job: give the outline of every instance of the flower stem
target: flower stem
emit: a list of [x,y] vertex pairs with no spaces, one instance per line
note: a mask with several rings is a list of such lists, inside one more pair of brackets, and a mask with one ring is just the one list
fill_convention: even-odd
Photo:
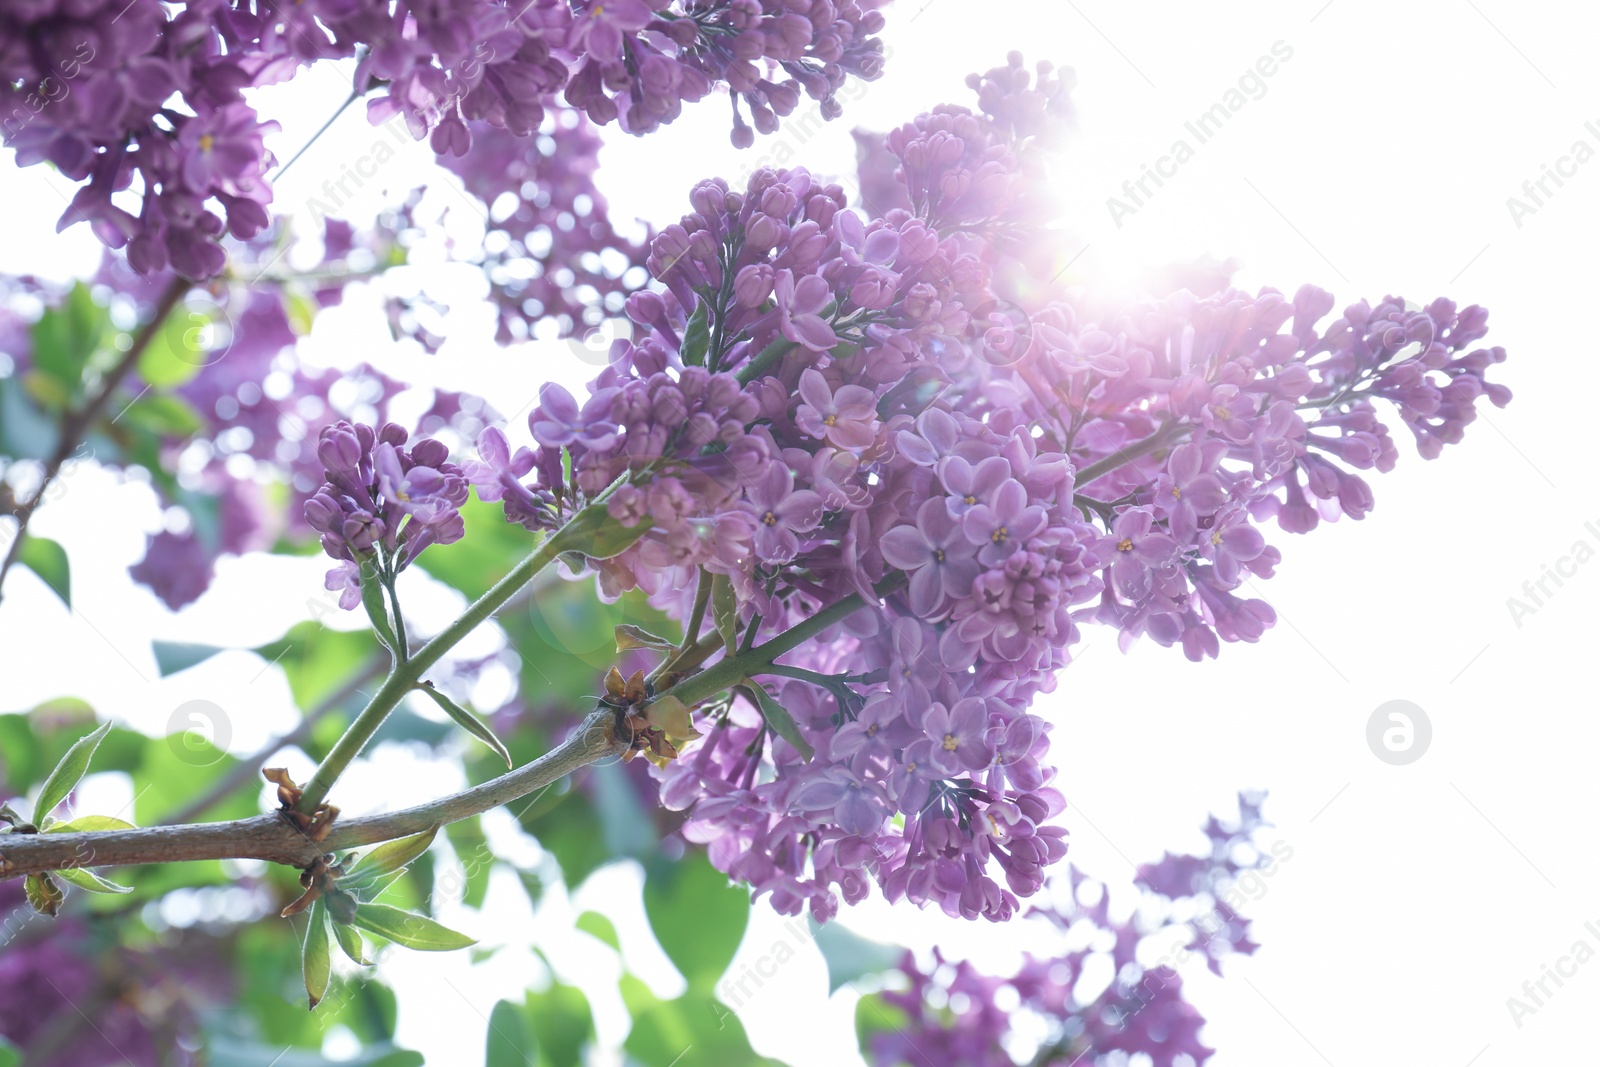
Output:
[[1078,485],[1086,485],[1132,461],[1166,446],[1188,430],[1187,426],[1174,423],[1168,423],[1144,439],[1134,444],[1118,450],[1113,454],[1082,468],[1077,472],[1075,480]]
[[764,374],[780,361],[792,348],[796,347],[795,343],[780,336],[749,360],[744,367],[740,369],[737,376],[741,384],[748,384]]
[[[860,593],[852,593],[758,646],[742,650],[685,679],[658,696],[658,700],[669,695],[691,708],[749,676],[768,672],[778,657],[792,650],[828,627],[848,617],[867,605]],[[877,584],[873,590],[881,597],[898,588],[903,582],[903,576],[897,574]]]
[[320,805],[339,776],[366,745],[388,715],[419,682],[426,671],[521,589],[525,584],[567,550],[582,550],[585,537],[574,534],[592,535],[594,518],[589,512],[596,507],[604,513],[605,504],[594,504],[573,516],[443,630],[396,667],[370,701],[329,752],[303,790],[298,810],[311,813]]
[[398,644],[397,653],[402,663],[406,662],[409,657],[409,645],[400,603],[396,589],[394,576],[390,575],[385,583],[388,592],[395,631]]

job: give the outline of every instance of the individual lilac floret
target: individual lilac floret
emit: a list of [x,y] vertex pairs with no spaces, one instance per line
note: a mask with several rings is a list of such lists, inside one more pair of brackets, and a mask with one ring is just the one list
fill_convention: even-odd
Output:
[[810,437],[825,440],[834,447],[845,450],[860,451],[869,447],[876,440],[878,423],[875,394],[869,389],[855,385],[844,385],[833,390],[819,371],[808,369],[800,376],[799,387],[802,401],[795,414],[795,425]]
[[793,559],[799,550],[799,535],[815,529],[822,516],[822,497],[812,490],[794,490],[794,477],[786,468],[773,467],[746,493],[750,509],[755,519],[755,550],[763,560],[781,563]]
[[880,546],[885,562],[910,574],[910,605],[913,612],[924,619],[936,619],[951,598],[961,598],[970,595],[973,581],[980,571],[974,548],[941,500],[927,500],[919,510],[916,525],[897,526],[883,535]]

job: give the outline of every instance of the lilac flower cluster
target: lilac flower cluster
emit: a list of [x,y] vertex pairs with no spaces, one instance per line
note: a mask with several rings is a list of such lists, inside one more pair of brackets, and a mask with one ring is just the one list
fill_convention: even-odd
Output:
[[759,647],[824,612],[832,623],[758,673],[786,714],[778,719],[736,691],[701,708],[695,740],[661,772],[664,803],[688,811],[687,836],[708,845],[712,861],[792,914],[807,906],[821,919],[878,885],[888,898],[936,904],[951,915],[1007,919],[1066,850],[1043,721],[1028,711],[1035,696],[1050,689],[1087,622],[1183,648],[1192,659],[1216,654],[1220,641],[1255,640],[1274,622],[1270,606],[1237,593],[1247,579],[1270,576],[1279,558],[1256,524],[1272,517],[1291,533],[1372,509],[1358,470],[1392,467],[1395,453],[1374,402],[1391,401],[1427,456],[1460,437],[1480,395],[1504,404],[1509,394],[1483,377],[1504,351],[1480,348],[1484,313],[1440,301],[1416,311],[1397,299],[1353,305],[1324,328],[1333,298],[1319,291],[1177,295],[1087,318],[1084,302],[1058,297],[1022,314],[1003,288],[1041,183],[1029,151],[1070,113],[1059,74],[1031,78],[1016,59],[975,80],[982,111],[944,106],[887,136],[908,204],[863,222],[840,191],[799,170],[757,172],[742,191],[712,180],[691,191],[692,213],[654,236],[646,266],[663,287],[627,299],[636,337],[619,341],[584,402],[550,385],[529,420],[537,448],[513,453],[498,430],[485,434],[473,480],[523,525],[543,528],[604,491],[617,520],[651,530],[621,554],[594,563],[607,598],[636,587],[693,630],[701,624],[707,583],[732,589],[718,622],[745,647]]
[[[732,104],[733,144],[750,147],[756,131],[769,135],[798,106],[802,92],[820,103],[826,119],[843,113],[836,95],[849,75],[874,80],[882,71],[882,45],[874,36],[883,29],[882,0],[682,0],[671,7],[654,8],[640,0],[597,1],[576,6],[566,42],[567,50],[583,56],[566,87],[565,100],[602,125],[615,119],[630,133],[645,133],[677,118],[683,103],[701,99],[717,84],[726,84]],[[749,126],[740,110],[741,102],[749,115]],[[566,11],[565,5],[550,5],[553,10]]]
[[[293,356],[302,322],[290,323],[291,304],[299,316],[342,300],[344,279],[370,274],[375,266],[400,261],[395,252],[413,226],[410,202],[360,232],[337,220],[327,220],[315,285],[303,288],[268,270],[279,250],[263,236],[235,249],[235,266],[258,277],[253,285],[212,286],[205,294],[194,293],[173,312],[173,327],[193,349],[183,357],[198,364],[195,376],[161,399],[164,409],[186,409],[196,430],[177,425],[147,447],[130,443],[123,451],[150,470],[164,504],[188,512],[187,528],[162,530],[148,537],[144,556],[129,572],[175,612],[199,597],[209,586],[218,557],[267,549],[282,535],[300,538],[313,532],[304,520],[304,506],[324,482],[324,467],[316,447],[321,430],[343,419],[380,425],[390,420],[391,401],[407,387],[366,364],[345,370],[305,368]],[[144,320],[175,278],[170,271],[140,276],[122,255],[107,251],[94,281],[97,293],[108,292]],[[417,431],[430,434],[449,428],[472,439],[487,413],[480,399],[436,390],[431,407],[414,423]],[[267,506],[271,482],[286,483],[291,503],[285,514]],[[56,304],[63,294],[54,290],[38,292],[39,303]],[[131,402],[166,387],[129,389]],[[115,465],[120,454],[101,451],[96,462]],[[123,420],[124,427],[139,420],[136,405]],[[26,346],[6,350],[26,357]]]
[[[1029,910],[1029,917],[1047,922],[1069,948],[1055,955],[1030,953],[1013,977],[986,976],[966,961],[949,961],[936,951],[926,967],[908,952],[899,969],[907,985],[881,993],[882,1001],[903,1013],[903,1023],[870,1037],[869,1060],[882,1067],[906,1063],[956,1063],[978,1067],[1015,1067],[1022,1042],[1033,1039],[1031,1063],[1112,1067],[1142,1055],[1155,1067],[1204,1064],[1213,1052],[1199,1041],[1204,1018],[1184,997],[1182,978],[1173,966],[1199,953],[1220,976],[1220,960],[1233,953],[1251,954],[1257,948],[1236,905],[1258,893],[1240,888],[1247,882],[1260,887],[1293,852],[1281,841],[1265,851],[1253,838],[1262,827],[1258,795],[1240,794],[1241,819],[1224,825],[1213,816],[1205,827],[1212,848],[1205,855],[1167,855],[1161,862],[1141,868],[1140,886],[1155,890],[1127,919],[1112,919],[1108,889],[1070,866],[1064,879],[1053,880],[1053,902]],[[1112,983],[1094,996],[1074,995],[1089,963],[1109,943]],[[1140,961],[1139,947],[1158,939],[1169,942],[1169,950],[1153,967]],[[1170,950],[1170,936],[1181,926],[1191,935],[1188,943]]]
[[1254,296],[1230,289],[1200,301],[1183,291],[1165,300],[1132,305],[1098,323],[1079,323],[1065,306],[1039,315],[1035,343],[1016,371],[1041,396],[1059,397],[1059,405],[1038,412],[1046,434],[1066,443],[1078,469],[1078,505],[1106,523],[1115,551],[1095,619],[1121,629],[1125,640],[1145,633],[1162,645],[1180,644],[1191,660],[1216,655],[1219,640],[1256,640],[1275,619],[1269,605],[1235,595],[1248,577],[1270,577],[1281,553],[1266,542],[1256,523],[1272,518],[1284,532],[1307,533],[1323,521],[1364,518],[1373,508],[1372,490],[1357,471],[1393,469],[1398,453],[1374,401],[1391,403],[1426,459],[1462,438],[1480,397],[1504,407],[1510,390],[1485,380],[1486,369],[1506,358],[1503,348],[1475,347],[1486,332],[1486,311],[1440,299],[1419,310],[1392,296],[1375,305],[1357,302],[1323,328],[1317,325],[1333,309],[1333,295],[1307,285],[1291,299],[1269,288]]
[[[173,269],[191,278],[219,274],[226,259],[218,241],[224,231],[243,240],[267,227],[270,190],[264,178],[273,161],[262,140],[277,124],[259,121],[240,90],[272,79],[267,56],[224,50],[211,20],[228,14],[224,5],[197,2],[171,11],[156,1],[41,2],[7,5],[0,22],[0,132],[23,166],[46,161],[82,185],[60,222],[61,228],[86,220],[109,248],[125,248],[140,273]],[[115,203],[112,196],[137,185],[143,191],[138,216]],[[167,105],[180,92],[188,113]],[[206,208],[212,201],[222,206],[221,217]]]
[[[285,5],[196,0],[170,5],[147,0],[27,0],[0,13],[0,132],[23,166],[46,161],[82,185],[59,225],[87,221],[106,246],[124,248],[141,273],[170,268],[194,280],[216,276],[226,263],[220,237],[250,238],[268,226],[271,191],[265,175],[275,162],[262,141],[277,125],[260,120],[242,90],[285,80],[303,64],[359,56],[354,82],[357,93],[385,87],[367,106],[374,122],[402,113],[416,137],[429,135],[435,151],[460,155],[473,141],[468,123],[484,122],[522,136],[533,133],[559,95],[598,124],[615,120],[630,133],[645,134],[678,116],[682,106],[725,84],[734,103],[734,141],[746,145],[754,138],[739,109],[741,100],[756,129],[770,133],[806,92],[836,116],[836,93],[848,76],[875,78],[882,66],[877,0],[697,0],[657,10],[639,0],[549,0],[512,4],[489,0],[394,5],[378,0],[327,0]],[[137,215],[112,199],[138,191]]]
[[454,543],[464,535],[464,525],[458,509],[468,498],[468,485],[461,468],[448,461],[448,448],[437,440],[423,439],[405,449],[408,433],[392,422],[378,428],[342,421],[322,431],[317,450],[325,468],[326,483],[305,505],[305,518],[320,535],[324,552],[341,563],[327,574],[327,589],[340,592],[340,607],[351,609],[361,602],[361,563],[376,556],[395,574],[408,565],[429,545]]

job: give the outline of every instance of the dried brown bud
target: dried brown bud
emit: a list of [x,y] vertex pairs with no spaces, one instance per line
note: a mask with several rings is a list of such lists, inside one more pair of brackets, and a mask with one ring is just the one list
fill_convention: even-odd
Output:
[[289,776],[286,768],[263,768],[264,779],[278,786],[277,795],[280,806],[286,810],[296,808],[304,791]]

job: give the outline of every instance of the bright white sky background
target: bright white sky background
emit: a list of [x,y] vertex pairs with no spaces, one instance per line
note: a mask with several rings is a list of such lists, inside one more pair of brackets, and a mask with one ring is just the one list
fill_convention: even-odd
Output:
[[[1591,55],[1600,17],[1589,5],[1481,0],[1150,3],[912,0],[889,9],[887,73],[796,153],[816,172],[852,170],[851,124],[884,130],[941,101],[969,102],[962,78],[1018,48],[1077,68],[1080,133],[1063,173],[1079,277],[1126,285],[1146,269],[1205,253],[1236,257],[1245,286],[1319,283],[1346,301],[1398,292],[1419,303],[1441,294],[1491,307],[1491,338],[1513,356],[1497,373],[1518,398],[1472,426],[1465,444],[1426,464],[1403,443],[1399,470],[1373,479],[1377,512],[1300,538],[1273,534],[1285,563],[1264,590],[1281,622],[1258,646],[1225,646],[1220,661],[1197,666],[1150,644],[1121,655],[1109,635],[1094,632],[1043,711],[1052,721],[1075,863],[1119,887],[1165,848],[1195,848],[1206,811],[1230,812],[1236,788],[1270,789],[1267,813],[1294,852],[1250,908],[1263,950],[1228,962],[1226,980],[1188,972],[1218,1067],[1503,1067],[1577,1062],[1591,1052],[1600,962],[1584,963],[1519,1029],[1505,1003],[1582,941],[1600,950],[1600,861],[1592,845],[1598,786],[1592,668],[1600,563],[1562,563],[1579,541],[1600,550],[1594,467],[1580,446],[1600,390],[1588,317],[1595,301],[1600,161],[1579,165],[1519,227],[1506,201],[1583,141],[1600,150],[1600,74]],[[228,559],[204,599],[176,616],[124,577],[160,518],[149,491],[82,468],[34,525],[71,552],[76,611],[70,614],[28,571],[13,573],[0,623],[4,710],[72,693],[119,721],[158,732],[183,701],[207,698],[226,709],[239,755],[293,724],[281,672],[242,652],[158,681],[150,638],[252,646],[281,634],[320,593],[321,560]],[[452,316],[447,346],[435,357],[389,344],[373,299],[353,293],[345,308],[323,314],[304,350],[308,360],[337,364],[370,358],[398,377],[479,392],[506,414],[525,408],[543,379],[579,385],[596,370],[558,342],[502,352],[489,343],[488,317]],[[609,137],[600,178],[616,219],[675,220],[695,179],[741,175],[789,133],[740,154],[728,146],[726,101],[716,98],[648,140]],[[402,998],[400,1040],[440,1063],[476,1062],[489,1007],[539,977],[533,957],[514,949],[473,970],[465,957],[398,954],[385,965]],[[801,1067],[855,1062],[849,1028],[856,998],[847,989],[827,1003],[821,958],[807,946],[740,1014],[757,1048]],[[99,251],[85,227],[54,235],[67,186],[43,170],[0,166],[0,269],[63,276],[91,270]],[[1136,214],[1115,226],[1105,204],[1280,41],[1294,51],[1265,87]],[[972,925],[874,903],[843,916],[847,927],[1005,969],[1030,945],[1021,926]],[[485,913],[446,913],[446,920],[487,940],[528,930],[567,976],[595,991],[614,984],[585,935],[568,934],[564,899],[531,925],[519,891],[497,884]],[[453,789],[458,773],[389,749],[351,772],[340,794],[376,811]],[[629,965],[671,996],[682,984],[645,934],[635,875],[622,867],[598,876],[577,904],[621,914]],[[278,207],[293,211],[381,137],[353,108],[278,185]],[[257,101],[285,127],[272,146],[287,159],[343,98],[347,76],[318,68]],[[1364,739],[1368,715],[1391,698],[1416,702],[1433,722],[1432,748],[1408,767],[1380,763]],[[387,166],[346,209],[356,220],[423,180],[463,224],[473,207],[418,146]],[[1518,626],[1506,602],[1559,563],[1571,577]],[[758,907],[735,971],[789,936],[768,909]],[[411,573],[407,610],[442,620],[456,610],[448,594]],[[608,1040],[620,1038],[621,1001],[601,992],[595,1006]]]

